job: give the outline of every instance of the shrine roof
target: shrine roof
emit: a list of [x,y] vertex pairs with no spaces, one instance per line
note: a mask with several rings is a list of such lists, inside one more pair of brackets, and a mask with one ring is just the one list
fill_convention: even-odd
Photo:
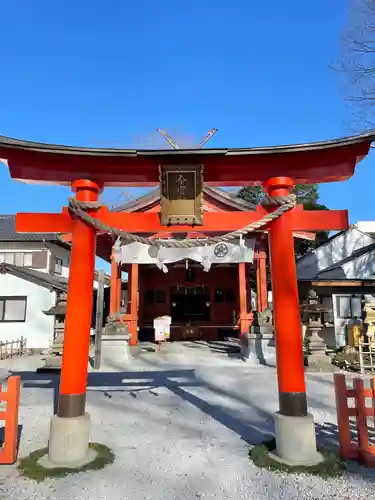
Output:
[[[243,199],[233,195],[233,194],[218,188],[210,187],[205,186],[203,189],[204,197],[211,198],[233,209],[244,211],[255,210],[256,205]],[[118,212],[132,212],[141,211],[153,206],[160,202],[160,188],[156,188],[151,191],[141,196],[114,207],[112,210]]]
[[371,142],[375,139],[375,131],[370,131],[359,135],[326,141],[269,147],[160,150],[98,148],[66,146],[27,141],[0,136],[0,158],[7,160],[12,178],[21,180],[68,185],[74,180],[81,178],[89,178],[110,186],[141,185],[157,185],[159,181],[159,164],[185,164],[200,163],[204,164],[204,181],[210,185],[251,185],[260,183],[276,176],[288,176],[293,178],[296,183],[326,182],[344,180],[352,176],[356,165],[368,153]]

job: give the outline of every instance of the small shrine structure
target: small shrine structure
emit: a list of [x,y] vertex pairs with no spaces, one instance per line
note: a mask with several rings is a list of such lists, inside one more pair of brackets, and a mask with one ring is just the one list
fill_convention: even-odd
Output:
[[[75,195],[61,213],[29,213],[17,214],[16,230],[20,232],[51,232],[72,233],[72,246],[58,412],[51,420],[48,454],[52,464],[67,466],[87,459],[90,430],[90,417],[85,411],[85,405],[92,308],[92,293],[97,233],[107,233],[118,239],[117,253],[126,245],[136,243],[148,246],[150,254],[164,264],[172,258],[168,250],[202,248],[199,254],[202,264],[212,246],[249,238],[254,231],[267,230],[269,238],[279,400],[279,411],[275,413],[276,457],[287,463],[309,465],[320,462],[321,458],[317,451],[314,423],[307,406],[300,314],[294,251],[293,231],[343,230],[348,227],[347,211],[307,211],[297,204],[292,192],[293,185],[347,180],[354,174],[356,164],[367,155],[375,133],[369,132],[362,135],[324,142],[298,145],[241,149],[129,150],[83,148],[37,143],[0,137],[0,157],[7,160],[11,177],[22,181],[70,185]],[[157,186],[161,188],[161,212],[112,213],[98,201],[99,193],[107,186]],[[266,193],[264,203],[253,211],[219,212],[203,212],[203,185],[208,187],[262,185]],[[167,232],[180,237],[168,239],[159,237]],[[198,229],[204,239],[189,234]]]
[[[127,307],[123,318],[132,335],[131,344],[135,345],[137,340],[148,341],[154,339],[153,322],[155,317],[167,315],[172,318],[171,333],[171,340],[185,339],[186,326],[190,325],[197,334],[189,339],[220,340],[226,335],[239,336],[246,335],[253,320],[253,313],[251,287],[254,280],[256,285],[256,311],[263,312],[267,307],[267,274],[266,263],[268,242],[266,230],[261,230],[247,239],[246,243],[247,249],[245,257],[242,262],[238,262],[239,256],[234,252],[230,252],[230,245],[216,245],[208,273],[203,266],[190,258],[180,259],[167,265],[167,272],[161,273],[154,258],[149,255],[146,247],[142,253],[137,245],[127,245],[124,258],[133,261],[123,264],[116,262],[113,253],[114,238],[111,234],[101,233],[97,235],[97,255],[111,263],[111,312],[115,313],[121,310],[119,290],[121,286],[120,277],[123,271],[127,272],[129,281]],[[234,216],[239,212],[255,211],[256,206],[217,188],[211,187],[203,187],[203,213],[230,213]],[[161,209],[161,190],[157,188],[136,199],[118,206],[112,210],[121,213],[159,213]],[[314,235],[302,231],[293,233],[295,238],[312,239]],[[197,227],[189,233],[190,237],[204,237]],[[164,232],[163,238],[173,237],[172,233]]]

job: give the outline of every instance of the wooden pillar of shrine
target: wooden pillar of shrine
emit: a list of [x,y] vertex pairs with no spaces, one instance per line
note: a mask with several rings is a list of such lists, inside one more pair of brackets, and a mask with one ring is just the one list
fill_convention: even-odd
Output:
[[[273,452],[273,456],[284,463],[292,463],[296,465],[316,465],[324,459],[317,449],[315,428],[313,416],[308,413],[304,372],[304,364],[300,314],[294,249],[293,226],[293,210],[285,213],[270,224],[269,237],[274,320],[276,343],[277,372],[279,399],[279,411],[274,414],[275,426],[276,448]],[[289,178],[271,178],[264,186],[271,197],[283,197],[289,195],[293,187],[293,181]],[[270,211],[275,210],[269,206]]]
[[111,260],[111,272],[110,295],[110,315],[114,314],[120,311],[121,301],[122,280],[121,271],[121,264],[117,263],[114,258],[112,253]]
[[266,246],[264,240],[260,240],[258,243],[258,249],[256,258],[255,262],[256,270],[256,276],[257,298],[257,310],[262,313],[268,306],[268,292],[267,279],[266,256]]
[[[270,254],[274,320],[276,341],[276,350],[278,377],[279,401],[280,414],[288,416],[307,416],[307,406],[301,326],[296,267],[295,260],[292,221],[292,212],[290,211],[273,221],[269,233],[269,248]],[[275,178],[270,180],[265,184],[265,188],[270,196],[285,196],[289,195],[293,186],[293,181],[288,178]]]
[[[93,297],[93,285],[95,265],[95,250],[96,238],[95,229],[77,218],[73,222],[71,254],[66,313],[63,357],[62,362],[58,416],[72,418],[84,415],[90,339],[90,331],[92,315]],[[82,202],[94,202],[98,201],[99,187],[96,183],[86,180],[73,181],[72,187],[77,199]]]
[[[52,416],[51,423],[48,450],[49,461],[60,466],[85,460],[89,451],[90,417],[85,411],[86,392],[93,300],[93,289],[95,262],[96,229],[77,218],[72,219],[72,233],[71,256],[66,309],[65,329],[57,415]],[[96,183],[88,180],[78,180],[73,182],[72,187],[76,195],[76,199],[85,203],[97,202],[100,188]],[[91,210],[87,208],[89,214],[95,214],[95,209]]]
[[120,264],[118,264],[117,277],[117,285],[116,290],[117,294],[116,299],[116,304],[118,308],[117,310],[120,311],[121,307],[122,293],[122,265]]
[[139,265],[132,263],[128,268],[128,278],[127,301],[127,312],[124,319],[128,327],[129,332],[131,336],[129,343],[131,345],[136,345],[138,341],[138,306],[139,272]]
[[240,336],[244,335],[249,332],[249,328],[252,322],[253,317],[250,308],[251,301],[248,300],[247,285],[247,280],[246,276],[247,272],[247,267],[246,263],[242,262],[238,264],[238,272],[239,294],[239,330]]

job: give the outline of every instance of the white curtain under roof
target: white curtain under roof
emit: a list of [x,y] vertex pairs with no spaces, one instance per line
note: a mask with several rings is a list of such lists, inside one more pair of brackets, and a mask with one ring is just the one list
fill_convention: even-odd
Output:
[[201,263],[205,271],[209,271],[212,264],[233,263],[238,263],[243,262],[252,263],[254,258],[255,239],[237,239],[230,243],[222,242],[212,245],[207,245],[199,247],[181,248],[151,247],[145,244],[134,242],[120,245],[116,244],[114,248],[114,258],[116,262],[126,264],[136,263],[141,264],[154,264],[164,272],[168,272],[167,264],[189,259]]

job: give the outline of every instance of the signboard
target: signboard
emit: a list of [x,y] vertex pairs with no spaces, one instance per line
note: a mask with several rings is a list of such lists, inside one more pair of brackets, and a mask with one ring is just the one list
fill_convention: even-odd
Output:
[[179,165],[160,165],[161,210],[160,219],[162,225],[177,225],[181,224],[194,225],[201,225],[203,222],[203,165],[197,165],[187,166]]
[[170,335],[171,317],[169,316],[160,316],[162,317],[155,318],[154,321],[154,329],[155,341],[158,342],[163,342],[169,339]]

